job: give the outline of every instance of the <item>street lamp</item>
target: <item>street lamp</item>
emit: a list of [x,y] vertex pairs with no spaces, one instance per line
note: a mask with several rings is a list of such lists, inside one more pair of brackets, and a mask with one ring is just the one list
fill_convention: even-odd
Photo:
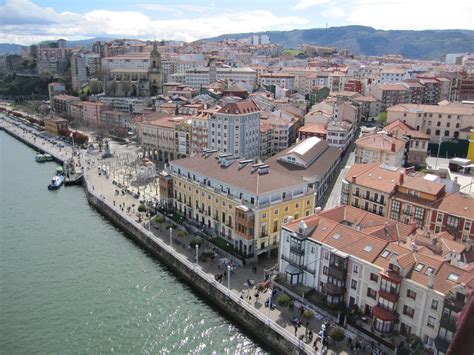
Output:
[[268,293],[268,309],[267,320],[267,324],[270,325],[270,313],[272,305],[272,296],[273,298],[272,290],[269,290]]
[[443,142],[443,137],[440,137],[440,139],[438,143],[438,147],[436,159],[435,166],[435,171],[437,168],[439,155],[440,153],[440,148]]
[[170,247],[172,247],[172,227],[170,227],[169,230],[170,234],[169,232],[170,238]]
[[227,273],[228,279],[227,277],[228,284],[227,286],[229,293],[230,296],[230,278],[231,266],[229,265],[227,265]]
[[197,243],[195,246],[196,254],[195,258],[196,264],[196,266],[198,266],[199,256],[199,246]]

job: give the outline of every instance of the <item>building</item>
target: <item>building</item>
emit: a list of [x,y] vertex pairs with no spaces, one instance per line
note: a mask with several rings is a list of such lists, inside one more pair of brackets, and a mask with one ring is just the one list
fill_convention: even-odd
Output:
[[53,97],[52,96],[51,105],[51,106],[54,112],[58,115],[62,117],[66,118],[70,117],[71,109],[71,104],[75,102],[80,102],[79,98],[75,96],[65,95],[57,95]]
[[53,82],[48,84],[48,88],[49,100],[51,101],[53,96],[66,94],[65,93],[66,91],[65,85],[63,83],[57,82]]
[[[226,81],[231,80],[235,82],[244,82],[252,87],[257,84],[257,73],[254,69],[246,67],[237,68],[221,67],[216,67],[214,62],[212,62],[209,67],[202,67],[186,71],[184,75],[184,83],[188,86],[199,89],[212,83],[218,80]],[[170,76],[173,77],[173,81],[179,81],[178,77],[184,74],[177,73]]]
[[[455,331],[454,313],[460,311],[468,293],[474,286],[474,275],[468,268],[467,254],[471,253],[470,249],[439,236],[430,236],[416,231],[415,227],[401,224],[348,206],[341,206],[284,225],[281,230],[279,272],[277,284],[309,287],[313,291],[305,293],[305,299],[311,300],[312,294],[321,295],[329,305],[357,306],[367,318],[367,322],[358,324],[369,332],[387,339],[396,334],[402,337],[415,335],[420,338],[424,346],[439,353],[445,353]],[[453,254],[449,252],[449,243],[453,243],[450,247],[460,251]]]
[[309,123],[311,124],[306,124],[302,127],[299,130],[299,139],[302,140],[312,137],[316,137],[321,139],[326,140],[327,133],[326,124],[318,123]]
[[88,123],[96,125],[101,121],[101,111],[111,110],[111,106],[107,104],[100,102],[89,102],[85,101],[81,102],[82,116],[82,120]]
[[[140,143],[144,150],[146,156],[155,160],[166,163],[170,161],[191,155],[192,129],[192,119],[188,116],[163,117],[158,113],[147,114],[147,120],[139,124],[138,135]],[[160,117],[155,120],[153,116]]]
[[464,243],[472,243],[474,240],[474,198],[466,194],[459,192],[449,194],[440,201],[432,206],[429,224],[429,230],[436,233],[446,231],[455,238],[454,239]]
[[86,84],[88,80],[87,73],[86,59],[82,53],[76,53],[71,58],[71,69],[72,89],[78,93],[82,87],[82,86]]
[[316,137],[311,137],[295,145],[290,147],[265,161],[265,163],[269,165],[271,169],[290,176],[300,178],[306,181],[310,189],[314,191],[315,206],[319,202],[326,192],[331,182],[334,178],[341,159],[341,150],[330,146],[327,141],[324,141]]
[[387,109],[387,123],[391,123],[397,120],[399,120],[414,128],[427,134],[432,141],[439,141],[440,138],[452,139],[461,138],[461,132],[468,129],[473,126],[474,118],[474,105],[469,104],[441,102],[437,105],[427,105],[401,104]]
[[411,102],[410,92],[409,88],[408,88],[402,84],[380,84],[373,87],[372,92],[372,96],[381,103],[381,110],[384,111],[388,108],[395,105],[402,104],[407,104]]
[[257,255],[278,251],[280,226],[294,218],[309,215],[314,211],[314,191],[304,179],[274,170],[266,164],[252,164],[251,160],[239,160],[229,154],[219,154],[214,151],[205,151],[202,155],[171,161],[167,170],[173,181],[173,196],[165,195],[159,196],[165,199],[171,198],[173,202],[173,209],[187,218],[189,222],[198,225],[209,233],[225,240],[239,253],[247,259],[256,261]]
[[209,115],[204,113],[197,115],[191,116],[192,126],[192,133],[191,152],[194,154],[201,154],[208,149],[208,121]]
[[296,76],[282,73],[266,73],[259,75],[259,84],[267,86],[278,86],[290,90],[295,90],[295,77]]
[[62,118],[56,117],[52,117],[54,118],[45,119],[44,122],[45,131],[50,134],[56,136],[60,135],[61,132],[67,132],[68,130],[68,121]]
[[383,133],[376,133],[364,136],[356,140],[355,145],[356,145],[355,152],[355,163],[366,163],[377,162],[396,167],[403,166],[405,162],[404,158],[405,152],[406,141],[401,139],[395,138]]
[[351,122],[345,121],[332,121],[326,126],[327,136],[327,140],[330,147],[334,147],[339,149],[345,153],[346,150],[352,142],[354,137],[355,126]]
[[100,123],[106,127],[131,129],[133,125],[131,121],[131,116],[127,113],[119,111],[108,110],[104,110],[100,112]]
[[101,102],[111,105],[112,109],[116,111],[119,111],[135,115],[143,113],[144,109],[149,106],[149,100],[146,99],[121,97],[110,97],[102,96],[98,98],[100,103]]
[[416,166],[424,165],[427,157],[427,153],[430,136],[429,136],[422,131],[416,130],[400,120],[396,120],[384,127],[383,131],[390,135],[407,141],[406,146],[406,161],[408,165],[418,165]]
[[248,159],[258,157],[259,153],[259,138],[260,110],[252,100],[247,100],[235,103],[229,103],[219,110],[208,119],[208,148],[217,150],[222,153],[228,153],[234,156]]
[[159,95],[163,93],[163,69],[161,63],[161,55],[157,48],[157,44],[154,40],[153,48],[150,54],[150,64],[148,70],[149,94],[151,96]]

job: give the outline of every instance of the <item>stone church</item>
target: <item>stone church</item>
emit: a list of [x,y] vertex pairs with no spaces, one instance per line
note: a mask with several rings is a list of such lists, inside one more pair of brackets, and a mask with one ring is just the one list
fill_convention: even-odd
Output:
[[105,79],[105,89],[106,95],[111,96],[146,97],[159,95],[163,93],[163,70],[161,62],[161,55],[158,50],[156,42],[155,40],[149,59],[149,68],[132,67],[111,69],[107,73]]

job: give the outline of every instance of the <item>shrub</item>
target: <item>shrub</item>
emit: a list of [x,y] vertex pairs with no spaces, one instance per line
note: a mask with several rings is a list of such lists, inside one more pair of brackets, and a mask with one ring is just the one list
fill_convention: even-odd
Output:
[[314,312],[310,310],[305,310],[303,314],[303,317],[308,320],[312,319],[314,316]]
[[144,204],[140,204],[138,207],[138,212],[146,212],[146,206]]
[[179,237],[183,237],[187,236],[187,232],[185,231],[180,231],[182,230],[178,231],[176,235]]
[[168,231],[168,229],[173,228],[173,229],[177,227],[174,225],[175,224],[169,223],[168,224],[167,223],[165,227]]
[[286,307],[290,304],[291,300],[289,296],[286,294],[282,294],[278,296],[277,301],[278,305],[283,306],[281,307]]
[[156,216],[158,217],[155,217],[154,221],[159,224],[161,224],[165,222],[165,217],[160,215]]
[[208,249],[204,250],[202,254],[203,254],[203,256],[207,257],[211,257],[215,254],[214,253],[211,249]]
[[203,242],[201,238],[196,237],[192,239],[189,245],[192,247],[190,248],[194,248],[197,246],[195,245],[201,246]]
[[336,328],[331,329],[330,334],[331,339],[336,343],[341,341],[344,340],[345,336],[344,330],[338,327],[334,327]]

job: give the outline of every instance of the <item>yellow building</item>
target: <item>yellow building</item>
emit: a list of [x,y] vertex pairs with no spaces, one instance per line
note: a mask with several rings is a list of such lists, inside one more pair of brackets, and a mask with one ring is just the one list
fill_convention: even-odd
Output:
[[470,132],[469,144],[468,149],[467,159],[471,160],[471,162],[474,162],[474,129],[471,129]]
[[[284,151],[265,162],[256,164],[251,160],[240,160],[229,154],[220,154],[215,151],[207,150],[200,156],[171,161],[167,169],[166,182],[163,174],[162,182],[168,192],[160,196],[163,202],[211,235],[221,237],[230,244],[247,259],[253,259],[262,254],[270,252],[277,253],[281,225],[291,221],[314,213],[316,201],[324,191],[327,183],[331,179],[340,159],[340,150],[328,146],[327,142],[312,138]],[[169,182],[172,178],[172,188]]]
[[172,161],[168,169],[169,174],[173,180],[173,209],[183,215],[209,233],[224,239],[246,258],[251,259],[265,252],[277,251],[281,224],[303,216],[308,216],[314,212],[314,190],[302,179],[271,170],[267,164],[253,164],[252,160],[239,160],[227,154],[219,154],[214,151],[208,151],[200,156]]

